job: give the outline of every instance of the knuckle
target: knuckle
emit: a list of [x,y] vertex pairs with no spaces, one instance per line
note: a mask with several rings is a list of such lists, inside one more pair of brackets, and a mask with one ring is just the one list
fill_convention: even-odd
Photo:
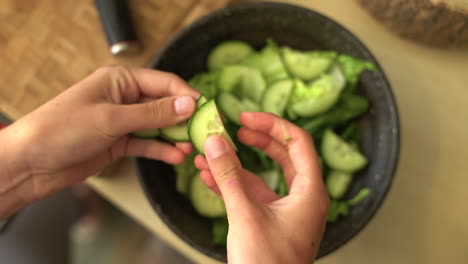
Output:
[[148,103],[147,105],[149,113],[151,113],[153,120],[157,121],[161,121],[165,117],[167,112],[166,107],[162,104],[160,100],[159,100]]
[[95,112],[96,124],[95,128],[99,134],[100,133],[103,136],[107,138],[115,138],[119,136],[117,131],[116,130],[116,124],[118,124],[120,116],[119,112],[113,107],[105,107],[107,108],[103,108],[98,111],[93,111]]
[[239,171],[237,167],[230,167],[232,168],[228,168],[219,172],[217,176],[218,180],[222,182],[226,182],[236,178],[239,173]]

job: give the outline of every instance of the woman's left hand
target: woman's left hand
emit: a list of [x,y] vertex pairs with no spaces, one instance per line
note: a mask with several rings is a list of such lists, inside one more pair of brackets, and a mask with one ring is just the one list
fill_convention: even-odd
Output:
[[[184,159],[186,154],[192,152],[192,146],[188,143],[171,144],[159,141],[134,138],[128,135],[131,132],[143,129],[160,128],[176,124],[189,118],[196,108],[196,99],[200,94],[175,74],[147,69],[127,68],[119,66],[112,66],[99,69],[91,75],[0,132],[0,157],[4,158],[2,166],[4,173],[0,172],[0,198],[12,190],[26,202],[39,199],[79,181],[101,170],[112,161],[124,156],[141,156],[174,164],[181,163]],[[0,208],[0,220],[3,212]]]

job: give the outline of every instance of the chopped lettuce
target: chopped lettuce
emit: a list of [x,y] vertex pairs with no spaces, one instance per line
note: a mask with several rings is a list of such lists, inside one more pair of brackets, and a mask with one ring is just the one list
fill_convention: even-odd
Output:
[[352,56],[342,54],[337,57],[337,61],[344,73],[347,82],[350,87],[354,88],[359,80],[361,73],[366,70],[376,71],[377,70],[376,66],[372,63]]

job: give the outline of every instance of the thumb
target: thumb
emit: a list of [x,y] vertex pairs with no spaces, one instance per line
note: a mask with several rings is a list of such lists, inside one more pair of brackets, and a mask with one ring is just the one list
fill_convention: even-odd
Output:
[[244,187],[242,178],[243,174],[243,168],[231,145],[226,140],[224,137],[217,135],[213,135],[208,137],[204,144],[207,162],[211,172],[224,199],[228,213],[236,211],[241,208],[245,208],[248,203],[248,197]]
[[113,130],[119,133],[123,134],[142,129],[148,129],[165,127],[177,124],[189,118],[195,110],[196,106],[195,100],[190,96],[174,96],[170,97],[166,97],[148,102],[144,103],[128,105],[119,105],[115,106],[115,114],[120,122],[115,122]]

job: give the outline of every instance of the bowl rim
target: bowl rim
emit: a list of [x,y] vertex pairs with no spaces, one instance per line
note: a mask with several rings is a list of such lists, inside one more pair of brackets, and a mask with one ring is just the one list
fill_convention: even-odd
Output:
[[[260,2],[245,2],[227,6],[213,11],[197,19],[174,34],[172,38],[168,40],[151,60],[147,67],[154,69],[159,62],[170,47],[194,28],[209,21],[212,18],[227,12],[231,13],[244,9],[255,8],[260,6],[295,9],[301,12],[307,12],[326,20],[335,26],[339,28],[361,47],[373,61],[381,74],[381,78],[388,85],[385,89],[387,93],[388,99],[391,104],[391,115],[393,115],[394,121],[393,128],[395,132],[391,134],[391,140],[394,142],[389,149],[388,154],[389,166],[383,181],[385,187],[381,193],[382,199],[375,204],[375,210],[365,215],[358,228],[353,228],[346,237],[323,252],[317,259],[325,256],[335,251],[351,241],[368,226],[382,206],[393,184],[399,161],[399,156],[401,140],[401,127],[397,104],[391,85],[382,68],[373,54],[367,46],[350,30],[333,19],[315,10],[303,6],[287,3],[265,1]],[[137,174],[141,185],[147,199],[160,218],[162,219],[166,226],[186,243],[190,246],[196,249],[201,253],[214,259],[221,261],[227,260],[212,254],[204,248],[196,244],[184,233],[172,224],[172,222],[157,203],[151,199],[151,191],[148,186],[139,165],[140,158],[133,158],[137,168]]]

